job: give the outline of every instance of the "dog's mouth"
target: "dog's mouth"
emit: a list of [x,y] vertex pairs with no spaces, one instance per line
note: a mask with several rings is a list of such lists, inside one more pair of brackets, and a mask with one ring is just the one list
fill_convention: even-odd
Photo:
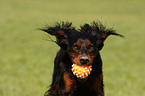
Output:
[[72,65],[72,69],[71,69],[73,73],[78,79],[82,81],[82,80],[86,80],[87,78],[90,74],[92,70],[92,66],[90,65],[91,66],[82,65],[84,66],[80,65],[74,64]]

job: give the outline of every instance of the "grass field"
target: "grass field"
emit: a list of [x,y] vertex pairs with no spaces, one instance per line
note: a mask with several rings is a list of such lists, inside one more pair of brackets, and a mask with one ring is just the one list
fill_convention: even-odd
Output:
[[104,63],[103,68],[104,73],[105,93],[106,96],[145,96],[145,10],[145,0],[0,0],[0,96],[43,96],[44,92],[48,89],[51,79],[53,68],[53,61],[57,51],[58,51],[59,47],[53,43],[45,40],[48,39],[48,35],[36,29],[43,27],[43,25],[48,24],[52,25],[54,22],[61,21],[72,21],[74,26],[78,28],[80,24],[88,23],[99,20],[108,27],[113,27],[119,33],[123,34],[126,38],[122,39],[117,37],[111,37],[106,40],[104,49],[101,51],[102,57]]

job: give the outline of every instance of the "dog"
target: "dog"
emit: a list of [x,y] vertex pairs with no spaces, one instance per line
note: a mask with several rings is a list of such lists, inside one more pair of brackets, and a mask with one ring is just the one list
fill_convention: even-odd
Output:
[[[100,54],[100,50],[104,47],[104,42],[108,36],[113,35],[123,37],[123,35],[117,33],[112,29],[108,29],[103,25],[99,22],[94,22],[94,21],[90,24],[85,24],[78,29],[77,29],[71,25],[73,24],[69,22],[64,22],[58,23],[54,26],[43,28],[41,30],[47,33],[56,37],[56,41],[54,41],[60,48],[59,52],[58,52],[54,61],[54,69],[52,83],[49,90],[45,93],[45,96],[104,96],[104,91],[102,66],[102,62]],[[80,69],[79,70],[84,70],[83,67],[86,66],[86,70],[89,65],[90,70],[87,74],[83,71],[84,73],[77,72],[78,70],[76,69],[78,68],[73,68],[74,65],[79,67]],[[75,71],[73,70],[77,70],[77,71]],[[81,75],[78,74],[83,74]]]

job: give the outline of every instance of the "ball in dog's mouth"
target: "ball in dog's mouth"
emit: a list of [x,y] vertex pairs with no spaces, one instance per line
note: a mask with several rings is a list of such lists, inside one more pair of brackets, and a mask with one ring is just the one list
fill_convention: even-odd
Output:
[[77,76],[77,78],[82,79],[83,79],[87,78],[90,74],[92,70],[92,66],[91,65],[89,66],[82,65],[84,66],[80,65],[82,66],[75,64],[73,64],[72,67],[72,69],[71,69],[73,73],[73,74]]

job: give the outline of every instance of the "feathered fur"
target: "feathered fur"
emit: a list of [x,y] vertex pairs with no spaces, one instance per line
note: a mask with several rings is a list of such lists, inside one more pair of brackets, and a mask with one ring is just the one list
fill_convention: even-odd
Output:
[[[104,42],[108,36],[113,35],[114,35],[122,37],[124,36],[117,33],[112,29],[108,29],[99,22],[94,22],[91,24],[85,24],[78,29],[74,27],[72,27],[72,23],[66,22],[67,23],[61,22],[63,23],[56,23],[56,25],[51,27],[47,26],[46,28],[42,28],[41,30],[46,32],[51,35],[55,36],[57,41],[56,42],[60,47],[60,49],[56,56],[54,63],[54,67],[53,78],[50,88],[46,93],[45,96],[104,96],[103,80],[102,63],[101,57],[100,54],[100,50],[103,48]],[[87,67],[88,65],[92,65],[92,71],[90,75],[88,77],[84,79],[80,79],[73,75],[72,71],[71,71],[73,63],[80,65],[84,65],[84,63]],[[87,62],[85,58],[82,64],[81,58],[83,57],[87,58]]]

